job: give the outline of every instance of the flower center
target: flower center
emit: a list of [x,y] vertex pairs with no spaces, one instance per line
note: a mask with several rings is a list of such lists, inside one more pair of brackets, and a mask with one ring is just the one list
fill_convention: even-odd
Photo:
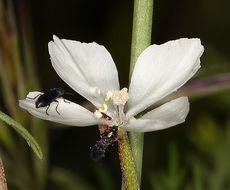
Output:
[[109,101],[111,99],[113,102],[113,104],[118,106],[122,105],[124,106],[128,100],[129,98],[128,89],[126,88],[124,88],[119,91],[111,90],[107,92],[107,97],[106,95],[105,101]]
[[[115,90],[111,90],[107,91],[105,99],[104,98],[105,102],[103,105],[103,108],[100,108],[94,112],[94,116],[98,119],[101,119],[106,120],[105,123],[111,126],[118,126],[118,127],[128,122],[126,117],[125,116],[124,111],[124,107],[129,98],[128,88],[124,88],[119,91]],[[109,111],[109,116],[105,113],[108,113]],[[104,116],[106,115],[107,117]]]

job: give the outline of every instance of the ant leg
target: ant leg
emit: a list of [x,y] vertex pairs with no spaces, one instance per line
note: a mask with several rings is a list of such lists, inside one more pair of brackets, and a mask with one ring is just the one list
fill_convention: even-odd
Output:
[[46,110],[46,114],[49,115],[48,112],[48,110],[50,106],[49,104]]
[[53,101],[56,102],[57,102],[56,109],[55,107],[56,112],[60,115],[60,114],[57,109],[59,104],[59,101],[55,100]]
[[29,99],[34,100],[38,97],[42,95],[43,94],[38,94],[38,95],[32,98],[33,97],[28,97],[27,95],[26,99]]

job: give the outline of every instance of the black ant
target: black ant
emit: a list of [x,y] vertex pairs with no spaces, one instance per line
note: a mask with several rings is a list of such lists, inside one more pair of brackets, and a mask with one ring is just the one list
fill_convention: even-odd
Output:
[[[57,105],[55,109],[58,114],[60,115],[60,114],[57,109],[59,104],[59,101],[55,99],[65,96],[64,95],[65,93],[63,89],[58,88],[54,88],[52,89],[51,89],[43,94],[40,94],[36,96],[33,98],[28,97],[26,98],[32,99],[36,99],[38,96],[38,98],[35,103],[36,108],[44,107],[48,106],[46,110],[46,114],[49,115],[48,113],[48,109],[49,109],[51,103],[53,102],[57,102]],[[65,99],[64,100],[66,103]],[[66,102],[69,103],[71,102]]]
[[104,157],[105,156],[105,152],[107,149],[109,145],[111,145],[118,140],[117,136],[117,132],[118,128],[117,126],[112,126],[114,127],[110,127],[102,134],[101,135],[101,139],[98,141],[96,143],[91,149],[90,153],[91,159],[95,160],[96,161]]

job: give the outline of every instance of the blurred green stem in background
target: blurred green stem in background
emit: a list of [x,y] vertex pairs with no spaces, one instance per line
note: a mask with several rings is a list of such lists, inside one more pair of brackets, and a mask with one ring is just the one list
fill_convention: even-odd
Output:
[[[24,169],[24,174],[21,170],[16,181],[13,177],[15,173],[16,169],[11,171],[7,171],[9,186],[15,186],[20,187],[25,186],[29,189],[45,189],[47,177],[47,164],[48,152],[47,131],[47,127],[44,122],[28,115],[27,113],[21,112],[18,106],[18,100],[25,96],[26,93],[35,89],[40,89],[39,81],[36,77],[35,66],[35,61],[33,43],[30,20],[29,10],[27,6],[27,1],[23,0],[17,1],[10,0],[6,1],[0,0],[0,85],[2,92],[4,102],[0,109],[9,114],[13,118],[21,123],[27,130],[31,131],[32,135],[39,141],[45,156],[42,161],[39,161],[37,157],[33,154],[28,154],[24,149],[24,143],[20,147],[21,140],[17,141],[11,134],[8,128],[0,128],[1,133],[0,137],[5,137],[1,140],[8,149],[7,151],[14,152],[10,156],[0,149],[0,151],[3,161],[7,160],[6,165],[6,169],[9,169],[8,165],[13,165],[10,163],[14,163],[14,167],[19,166]],[[27,168],[28,164],[28,160],[32,157],[34,166]],[[4,126],[6,125],[2,122],[0,122]]]
[[[144,50],[150,45],[151,41],[152,18],[153,10],[153,0],[135,0],[134,5],[133,26],[132,36],[131,55],[130,71],[130,75],[129,79],[131,80],[132,73],[137,59],[143,50]],[[137,180],[138,178],[139,186],[141,183],[141,178],[142,162],[143,150],[144,134],[142,133],[138,133],[130,132],[129,135],[130,142],[136,168]]]
[[[27,1],[23,0],[20,0],[20,3],[18,3],[19,20],[21,35],[22,50],[22,54],[24,59],[25,68],[27,76],[27,89],[28,91],[32,91],[35,89],[41,89],[37,75],[35,71],[35,66],[36,64],[35,57],[32,31],[32,27],[30,21],[31,16],[30,15],[30,11],[27,5]],[[40,145],[45,156],[42,162],[37,159],[37,157],[33,156],[33,161],[36,178],[38,181],[39,187],[40,189],[44,189],[45,185],[46,185],[48,165],[48,156],[49,152],[47,131],[47,127],[43,121],[36,118],[32,117],[31,122],[31,130],[34,137],[39,140]]]

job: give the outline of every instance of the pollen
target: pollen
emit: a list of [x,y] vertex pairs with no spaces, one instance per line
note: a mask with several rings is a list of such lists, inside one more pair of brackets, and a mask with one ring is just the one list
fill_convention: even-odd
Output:
[[110,99],[110,97],[106,96],[105,101],[109,101]]
[[108,108],[107,104],[103,104],[103,109],[101,108],[100,107],[99,112],[104,113],[108,110]]

